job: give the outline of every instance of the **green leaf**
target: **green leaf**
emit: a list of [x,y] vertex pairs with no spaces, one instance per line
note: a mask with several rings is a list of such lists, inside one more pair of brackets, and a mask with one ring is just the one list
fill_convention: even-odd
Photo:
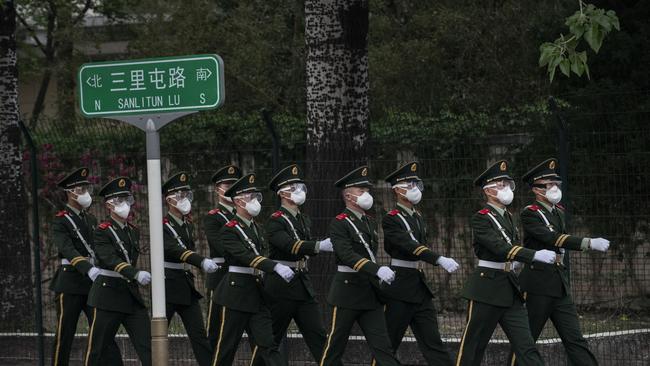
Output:
[[551,70],[550,68],[549,76],[551,84],[552,82],[553,81],[556,68],[552,68]]
[[566,76],[569,77],[570,75],[571,62],[567,59],[563,59],[559,64],[561,72]]
[[599,50],[602,44],[602,33],[599,28],[597,24],[592,23],[585,33],[584,36],[585,39],[594,52],[598,53]]
[[587,52],[585,51],[581,51],[583,52],[577,53],[577,57],[585,64],[587,63]]
[[584,67],[582,61],[577,57],[573,57],[571,61],[571,71],[575,73],[576,75],[580,76],[582,75],[584,71]]
[[618,31],[620,31],[620,25],[618,17],[616,17],[615,15],[610,17],[610,21],[613,27]]
[[542,67],[548,64],[552,58],[553,57],[554,49],[553,45],[549,43],[545,44],[546,45],[551,45],[544,48],[544,44],[540,49],[541,53],[540,55],[539,62],[539,66]]
[[609,17],[604,15],[599,15],[591,18],[593,22],[595,22],[600,25],[604,29],[605,33],[607,33],[611,31],[612,26],[611,21]]
[[590,76],[588,64],[586,62],[582,65],[584,66],[584,70],[589,80],[590,78]]

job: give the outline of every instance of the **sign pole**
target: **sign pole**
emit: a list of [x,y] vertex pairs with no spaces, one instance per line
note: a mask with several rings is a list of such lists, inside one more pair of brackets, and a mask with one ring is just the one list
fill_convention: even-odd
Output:
[[92,118],[103,117],[122,121],[137,127],[146,132],[147,172],[150,242],[152,315],[151,326],[151,345],[153,366],[168,366],[168,347],[164,266],[163,219],[160,142],[159,130],[174,120],[199,111],[215,109],[224,104],[223,62],[219,56],[213,54],[136,60],[110,61],[82,65],[78,72],[79,98],[80,111],[85,117]]
[[146,124],[147,179],[149,210],[150,252],[152,280],[151,285],[152,312],[151,331],[152,361],[154,365],[166,366],[168,362],[168,342],[167,333],[168,327],[166,315],[166,300],[164,276],[164,249],[163,244],[161,174],[159,133],[152,118],[148,118]]

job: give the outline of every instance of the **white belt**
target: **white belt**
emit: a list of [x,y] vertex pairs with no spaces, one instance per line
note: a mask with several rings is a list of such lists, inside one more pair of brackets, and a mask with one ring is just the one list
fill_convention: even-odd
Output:
[[273,260],[276,262],[287,266],[296,269],[305,269],[307,268],[307,264],[305,260],[295,261]]
[[187,268],[186,264],[185,263],[181,263],[169,262],[165,261],[164,264],[164,266],[165,268],[174,269],[186,270]]
[[100,270],[100,275],[106,276],[108,277],[112,277],[126,279],[124,276],[117,272],[109,270],[101,269]]
[[480,267],[484,267],[493,269],[502,270],[508,272],[510,271],[512,267],[512,263],[510,262],[496,262],[484,260],[479,260],[478,265]]
[[392,258],[394,259],[391,259],[391,265],[394,266],[410,268],[416,269],[418,267],[419,261],[412,261],[396,259]]
[[225,263],[225,258],[223,257],[216,257],[211,259],[213,260],[213,261],[218,264],[222,264]]
[[337,271],[339,272],[350,273],[356,273],[358,272],[348,266],[342,265],[338,265],[337,267]]
[[228,269],[228,271],[234,273],[238,273],[254,275],[255,273],[255,269],[250,267],[233,266],[229,266]]

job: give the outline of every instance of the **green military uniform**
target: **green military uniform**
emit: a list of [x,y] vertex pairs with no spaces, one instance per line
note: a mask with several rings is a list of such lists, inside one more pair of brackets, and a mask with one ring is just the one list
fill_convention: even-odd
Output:
[[[195,356],[199,365],[204,366],[210,365],[212,351],[206,336],[201,309],[198,301],[203,297],[196,289],[194,285],[194,275],[190,272],[185,263],[201,268],[204,257],[194,252],[195,246],[192,223],[186,217],[176,217],[169,211],[163,223],[165,282],[166,302],[166,316],[169,323],[176,312],[181,318],[191,344]],[[171,177],[161,188],[164,196],[180,191],[190,191],[188,174],[181,172]]]
[[[544,363],[536,348],[529,329],[523,294],[521,293],[517,276],[511,269],[511,261],[531,263],[536,251],[518,245],[518,231],[512,217],[508,211],[487,203],[484,208],[473,215],[471,221],[474,251],[479,260],[478,266],[468,279],[462,291],[462,296],[469,301],[467,321],[456,360],[456,365],[480,365],[486,348],[497,324],[501,325],[522,365],[543,365]],[[505,179],[512,180],[508,172],[508,163],[502,160],[497,162],[480,175],[475,181],[476,186],[482,187],[491,182]]]
[[[589,246],[589,238],[567,235],[564,210],[562,206],[541,202],[537,202],[526,207],[521,213],[521,219],[524,232],[524,247],[536,250],[546,249],[555,251],[558,256],[555,264],[535,263],[524,266],[520,275],[521,286],[526,296],[526,304],[531,332],[534,340],[538,339],[548,319],[552,321],[566,349],[571,365],[597,365],[598,363],[581,332],[575,305],[572,299],[568,268],[564,264],[564,250],[586,250]],[[523,180],[532,186],[537,179],[559,180],[557,159],[549,159],[536,166],[523,176]],[[515,355],[511,355],[511,365],[517,364]]]
[[[216,347],[217,340],[219,333],[219,325],[220,317],[214,301],[214,291],[222,279],[226,276],[228,269],[224,263],[223,248],[220,241],[220,232],[224,228],[225,224],[234,218],[235,212],[234,207],[225,205],[220,202],[217,208],[210,210],[207,215],[203,218],[203,225],[208,243],[210,255],[215,262],[221,265],[220,269],[216,272],[208,274],[206,280],[206,287],[209,300],[207,314],[206,333],[212,350]],[[239,168],[233,165],[228,165],[218,170],[211,178],[212,183],[216,186],[222,183],[233,183],[241,177],[241,172]]]
[[[51,227],[52,233],[52,240],[57,249],[61,265],[57,270],[50,284],[50,289],[55,292],[55,300],[57,312],[57,327],[55,335],[52,358],[52,366],[63,366],[68,365],[71,349],[75,334],[80,313],[84,312],[90,325],[92,321],[93,308],[87,305],[88,295],[92,282],[88,273],[94,266],[93,232],[97,225],[97,220],[92,214],[84,210],[80,210],[68,205],[65,209],[57,213]],[[90,185],[88,178],[89,171],[86,167],[77,169],[61,180],[58,184],[60,188],[68,190],[80,186]],[[122,365],[120,351],[114,341],[107,344],[107,365]]]
[[[451,365],[452,361],[439,333],[437,319],[437,313],[432,300],[434,292],[424,273],[419,265],[423,262],[435,265],[440,255],[428,248],[426,223],[420,213],[398,203],[397,208],[389,212],[383,217],[382,224],[384,236],[384,249],[391,258],[391,267],[395,272],[395,280],[388,286],[384,286],[384,294],[387,298],[385,309],[385,315],[388,332],[394,351],[398,348],[408,327],[410,326],[426,361],[430,365]],[[401,167],[384,179],[393,186],[401,182],[416,180],[420,181],[418,175],[419,163],[413,162]]]
[[[248,329],[256,344],[253,359],[259,354],[267,366],[286,364],[278,350],[278,346],[273,340],[271,315],[264,293],[262,279],[258,271],[272,273],[277,263],[262,255],[266,250],[262,228],[254,222],[237,215],[234,219],[228,222],[221,232],[220,239],[226,264],[229,272],[218,285],[214,294],[213,301],[220,306],[218,310],[220,318],[217,342],[213,357],[212,366],[231,365],[244,330]],[[255,186],[255,174],[248,174],[237,181],[225,192],[226,196],[233,197],[249,193],[260,192]]]
[[[381,290],[376,276],[380,266],[375,260],[378,244],[377,226],[375,220],[364,214],[347,208],[331,222],[329,229],[338,267],[328,294],[328,303],[333,306],[332,320],[328,336],[321,360],[320,366],[338,364],[342,358],[353,324],[358,323],[378,364],[382,366],[399,364],[395,357],[387,331],[380,295]],[[364,166],[353,171],[335,183],[341,189],[352,187],[371,187],[368,175],[368,168]]]
[[[319,253],[319,242],[311,239],[310,229],[311,225],[310,219],[299,211],[295,211],[286,207],[282,207],[272,215],[266,227],[270,251],[269,258],[293,268],[296,273],[295,277],[288,283],[277,274],[270,274],[265,280],[265,289],[272,300],[270,305],[273,322],[273,332],[276,344],[280,344],[292,319],[294,320],[315,360],[320,360],[325,343],[326,335],[322,320],[322,314],[319,305],[315,299],[315,292],[308,272],[307,263],[308,258]],[[304,183],[301,170],[297,165],[290,165],[277,173],[270,183],[271,190],[275,192],[289,184]]]
[[[94,307],[93,319],[90,328],[86,355],[85,366],[100,365],[105,357],[106,345],[113,341],[120,325],[124,326],[143,366],[151,366],[151,336],[149,312],[139,291],[136,279],[138,275],[137,263],[140,251],[139,242],[139,230],[130,223],[122,223],[112,218],[99,225],[94,234],[95,251],[97,258],[97,266],[102,269],[99,276],[94,282],[88,296],[88,304]],[[99,194],[106,200],[130,195],[131,182],[129,178],[121,177],[110,182],[103,187]]]

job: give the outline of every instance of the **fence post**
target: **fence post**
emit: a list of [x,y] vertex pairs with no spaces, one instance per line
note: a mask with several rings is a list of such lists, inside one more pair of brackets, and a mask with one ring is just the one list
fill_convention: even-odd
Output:
[[41,267],[39,225],[38,200],[38,185],[37,150],[30,133],[23,121],[19,118],[18,122],[26,141],[30,151],[31,188],[32,202],[32,233],[34,258],[33,260],[35,289],[35,323],[37,338],[38,366],[44,366],[44,338],[43,327],[42,298]]
[[[565,216],[566,226],[569,227],[571,219],[570,213],[571,213],[568,173],[569,163],[569,134],[568,125],[566,121],[559,110],[556,100],[551,96],[548,101],[548,104],[551,111],[556,120],[558,136],[558,154],[560,174],[562,181],[562,201],[565,206]],[[565,251],[565,266],[567,267],[569,275],[569,284],[571,280],[570,251]]]

